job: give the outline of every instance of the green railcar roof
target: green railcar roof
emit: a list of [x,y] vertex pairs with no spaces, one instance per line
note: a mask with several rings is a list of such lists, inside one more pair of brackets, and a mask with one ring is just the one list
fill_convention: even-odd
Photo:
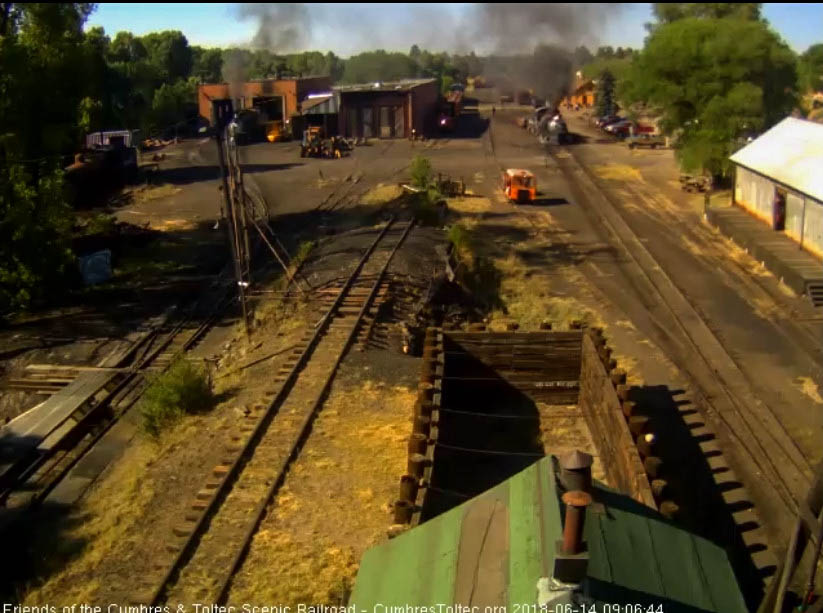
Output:
[[[492,611],[496,605],[498,613],[533,613],[523,607],[536,605],[538,579],[551,576],[556,542],[562,538],[561,504],[557,495],[551,458],[547,456],[513,477],[473,499],[385,543],[368,550],[362,560],[350,602],[358,612],[389,613],[388,607],[426,607],[429,613],[438,613],[438,607],[455,605],[479,606],[480,613]],[[585,537],[590,557],[583,593],[589,597],[600,612],[606,604],[653,606],[653,611],[745,613],[746,607],[725,550],[688,532],[641,504],[595,482],[594,500],[602,504],[587,508]]]

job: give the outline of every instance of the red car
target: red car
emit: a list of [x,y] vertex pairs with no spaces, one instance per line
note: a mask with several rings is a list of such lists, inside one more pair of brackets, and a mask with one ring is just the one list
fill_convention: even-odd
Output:
[[604,128],[606,132],[619,138],[624,138],[629,136],[635,124],[629,120],[623,120],[608,125]]

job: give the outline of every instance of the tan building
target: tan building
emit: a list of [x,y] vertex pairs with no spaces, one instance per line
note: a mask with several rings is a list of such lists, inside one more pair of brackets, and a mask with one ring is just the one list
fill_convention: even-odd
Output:
[[818,256],[823,256],[823,156],[823,125],[801,119],[788,117],[732,155],[729,160],[735,164],[735,173],[733,199],[735,203],[776,230],[784,233],[799,243],[801,247]]
[[286,120],[300,113],[300,104],[311,94],[329,92],[331,88],[331,78],[326,76],[280,79],[271,79],[257,80],[234,84],[225,83],[213,84],[202,84],[198,86],[198,100],[199,116],[213,126],[212,105],[213,100],[233,100],[235,110],[258,108],[265,112],[268,120]]
[[590,107],[594,106],[595,94],[595,86],[593,80],[585,80],[577,84],[571,93],[564,97],[560,104],[563,106],[570,105],[574,106],[579,104],[582,107]]

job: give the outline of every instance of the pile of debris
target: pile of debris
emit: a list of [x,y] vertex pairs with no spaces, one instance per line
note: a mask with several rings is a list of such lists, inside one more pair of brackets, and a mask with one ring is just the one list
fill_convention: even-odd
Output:
[[684,191],[692,193],[699,192],[707,192],[712,190],[713,184],[712,176],[702,175],[692,175],[684,174],[679,177],[681,187]]

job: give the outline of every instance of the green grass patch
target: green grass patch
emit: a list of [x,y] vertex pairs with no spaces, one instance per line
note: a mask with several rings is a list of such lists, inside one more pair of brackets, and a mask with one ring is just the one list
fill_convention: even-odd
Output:
[[461,224],[455,224],[449,229],[448,238],[454,248],[454,256],[457,280],[471,293],[479,305],[487,312],[503,308],[503,303],[500,293],[503,275],[491,258],[479,253],[478,244],[471,231]]
[[316,242],[312,240],[308,240],[300,243],[292,260],[292,263],[296,270],[308,257],[316,245]]
[[448,234],[448,240],[453,245],[455,250],[458,254],[472,251],[472,245],[473,243],[470,231],[464,226],[460,224],[455,224],[450,227]]
[[156,376],[151,380],[140,401],[140,411],[143,431],[153,438],[157,438],[166,430],[181,420],[184,415],[205,411],[213,406],[214,400],[205,369],[183,359],[178,359],[163,373]]

